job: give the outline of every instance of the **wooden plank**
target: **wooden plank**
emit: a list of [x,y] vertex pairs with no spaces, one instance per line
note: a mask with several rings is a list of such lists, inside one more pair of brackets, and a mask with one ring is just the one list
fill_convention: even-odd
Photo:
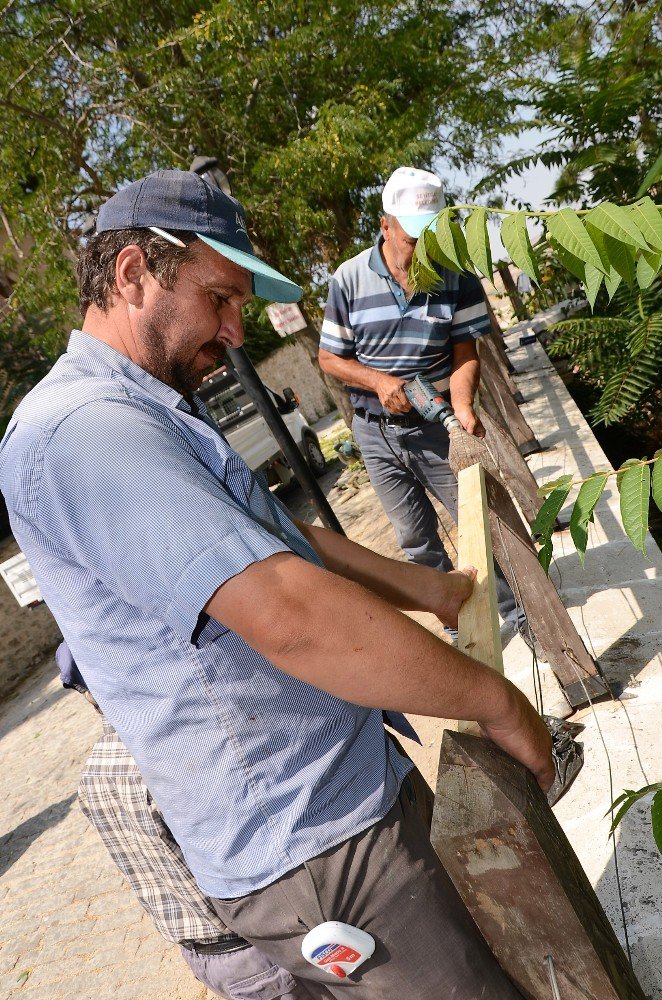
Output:
[[545,1000],[553,997],[546,956],[552,957],[562,1000],[646,1000],[642,990],[591,885],[544,796],[530,772],[489,741],[468,734],[446,731],[443,738],[431,835],[432,844],[475,921],[502,966],[528,1000]]
[[477,576],[473,591],[460,610],[458,628],[459,635],[458,644],[459,649],[504,674],[494,574],[494,566],[489,526],[489,515],[486,496],[484,472],[479,463],[460,470],[458,477],[458,566],[475,566]]
[[490,393],[484,393],[482,406],[496,419],[499,413],[514,437],[516,443],[524,455],[541,450],[539,443],[509,391],[498,368],[483,363],[488,356],[483,352],[481,359],[481,383]]
[[500,373],[516,403],[520,405],[522,401],[520,392],[515,384],[503,358],[499,351],[494,338],[489,335],[480,338],[478,342],[478,352],[481,364],[486,364],[498,368]]
[[545,573],[537,558],[536,550],[528,531],[502,483],[486,471],[485,482],[490,518],[490,527],[494,554],[508,582],[524,608],[530,626],[545,657],[563,688],[564,694],[573,708],[588,704],[589,700],[610,694],[608,684],[602,677],[596,664],[588,652],[559,596],[553,583]]
[[499,478],[503,481],[511,495],[515,499],[528,523],[533,524],[544,500],[538,495],[538,484],[522,454],[497,411],[497,417],[483,408],[480,416],[486,431],[485,442],[499,474]]

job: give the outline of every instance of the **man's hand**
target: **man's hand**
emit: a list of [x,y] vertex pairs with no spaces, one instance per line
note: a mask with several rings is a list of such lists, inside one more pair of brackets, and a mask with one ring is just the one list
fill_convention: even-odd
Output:
[[471,565],[460,571],[456,569],[446,573],[436,571],[438,579],[435,593],[431,595],[434,613],[443,625],[452,628],[457,628],[459,610],[463,603],[471,595],[477,575],[477,570]]
[[403,387],[407,381],[387,374],[380,374],[375,381],[375,390],[383,407],[389,412],[395,414],[401,414],[406,413],[412,409],[412,405],[405,395]]
[[462,425],[466,432],[478,438],[484,438],[486,433],[484,428],[472,406],[455,406],[454,408],[455,415]]
[[522,763],[533,773],[543,791],[547,791],[551,786],[555,778],[555,770],[551,752],[552,743],[550,734],[544,722],[521,691],[509,683],[509,689],[512,696],[512,707],[506,716],[492,721],[482,721],[480,725],[481,733]]

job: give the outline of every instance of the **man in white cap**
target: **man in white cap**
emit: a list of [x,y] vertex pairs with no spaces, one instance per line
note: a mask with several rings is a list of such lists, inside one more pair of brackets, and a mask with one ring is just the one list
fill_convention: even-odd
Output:
[[[395,530],[398,542],[410,560],[447,572],[453,566],[439,535],[437,517],[427,491],[439,499],[455,519],[457,511],[457,484],[448,464],[449,436],[441,423],[429,423],[413,409],[403,390],[405,383],[422,373],[448,398],[465,431],[480,437],[485,433],[473,407],[480,373],[475,341],[490,328],[480,280],[470,273],[460,274],[439,267],[440,285],[431,293],[415,292],[408,275],[417,239],[445,205],[441,180],[431,172],[410,167],[398,167],[388,180],[382,195],[383,211],[377,244],[340,265],[331,282],[318,354],[321,368],[347,384],[355,413],[352,429],[363,456],[370,480]],[[498,606],[509,633],[517,625],[518,617],[514,597],[503,576],[497,571]]]
[[[352,993],[353,1000],[436,998],[513,1000],[519,995],[490,954],[438,861],[415,803],[411,765],[384,730],[384,709],[391,725],[403,725],[398,711],[480,721],[484,733],[530,768],[545,789],[554,779],[550,734],[526,698],[504,677],[444,643],[398,609],[433,611],[444,624],[456,624],[458,608],[471,590],[471,573],[448,574],[383,558],[328,530],[295,522],[213,426],[195,389],[206,371],[243,340],[242,307],[253,293],[268,300],[297,301],[302,290],[254,256],[241,205],[191,172],[159,171],[122,189],[99,210],[97,233],[81,251],[78,267],[83,323],[52,370],[22,401],[0,446],[0,480],[15,536],[95,700],[130,753],[196,881],[225,925],[303,983],[315,1000]],[[372,934],[376,950],[355,977],[341,979],[306,962],[300,949],[307,931],[332,919]],[[233,990],[233,997],[275,998],[273,986],[256,976],[249,989]],[[339,615],[346,628],[329,627]]]

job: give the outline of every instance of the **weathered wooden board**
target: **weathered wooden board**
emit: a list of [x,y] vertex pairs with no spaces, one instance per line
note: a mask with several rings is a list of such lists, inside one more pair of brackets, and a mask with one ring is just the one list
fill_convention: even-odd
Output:
[[445,731],[442,744],[431,836],[432,844],[486,940],[502,966],[529,1000],[546,1000],[553,997],[546,956],[552,956],[562,1000],[645,1000],[644,994],[593,889],[567,839],[531,773],[489,741],[468,734]]
[[481,384],[489,388],[489,394],[484,394],[482,405],[486,411],[496,418],[500,414],[513,435],[516,443],[523,455],[531,454],[542,449],[539,443],[509,391],[500,371],[496,365],[491,366],[487,360],[490,356],[484,350],[481,354]]
[[589,700],[610,694],[609,688],[579,635],[553,584],[540,565],[531,537],[504,485],[486,471],[485,482],[490,518],[492,545],[497,562],[526,613],[529,624],[545,656],[562,687],[565,695],[571,705],[577,707],[587,704]]

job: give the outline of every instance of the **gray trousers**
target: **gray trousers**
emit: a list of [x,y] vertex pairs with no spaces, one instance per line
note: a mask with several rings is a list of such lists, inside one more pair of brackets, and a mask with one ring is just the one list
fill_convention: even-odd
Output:
[[[415,798],[414,784],[409,776],[404,780],[398,800],[383,820],[358,835],[310,860],[261,890],[235,900],[211,900],[224,921],[307,987],[316,1000],[350,997],[354,1000],[522,1000],[519,992],[506,977],[483,940],[431,846],[427,827],[421,818]],[[301,955],[301,943],[308,930],[327,920],[338,920],[360,927],[375,937],[375,954],[350,977],[341,981],[307,963]]]
[[274,964],[253,945],[223,954],[210,953],[201,949],[180,947],[181,953],[197,979],[217,995],[228,1000],[312,1000],[313,996],[304,985],[296,982],[290,973]]
[[[440,537],[436,512],[426,490],[441,502],[453,519],[457,521],[457,483],[448,463],[449,437],[442,425],[429,423],[413,428],[377,424],[355,415],[352,425],[354,437],[361,450],[370,481],[394,529],[398,543],[410,561],[430,566],[446,572],[454,567]],[[515,614],[516,604],[513,594],[500,569],[496,566],[496,586],[499,611],[504,620]]]

